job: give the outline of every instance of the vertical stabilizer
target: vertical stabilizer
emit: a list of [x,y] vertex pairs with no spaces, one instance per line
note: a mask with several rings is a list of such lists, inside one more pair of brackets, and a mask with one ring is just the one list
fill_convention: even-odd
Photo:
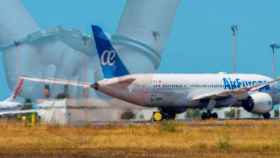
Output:
[[104,78],[109,78],[118,77],[126,75],[130,74],[124,64],[119,57],[117,52],[116,51],[113,47],[110,41],[105,34],[101,28],[97,26],[93,25],[92,27],[93,35],[95,40],[97,52],[100,60],[101,67],[103,72]]

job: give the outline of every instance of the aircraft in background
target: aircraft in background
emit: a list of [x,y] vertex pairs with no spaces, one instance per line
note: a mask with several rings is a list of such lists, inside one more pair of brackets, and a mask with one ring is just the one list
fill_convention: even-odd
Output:
[[4,101],[0,101],[0,113],[1,111],[14,110],[19,110],[23,109],[24,105],[21,103],[17,102],[13,100],[9,97],[10,98],[5,99]]
[[153,113],[153,120],[158,121],[165,119],[175,119],[176,114],[184,112],[188,109],[192,108],[207,109],[202,114],[202,119],[218,118],[217,113],[212,113],[213,108],[234,107],[242,107],[249,112],[262,115],[266,119],[270,119],[270,112],[273,108],[273,105],[278,104],[280,100],[279,93],[280,92],[276,84],[280,79],[274,80],[266,76],[254,74],[173,74],[130,74],[125,65],[120,58],[107,37],[101,28],[97,26],[92,26],[93,35],[96,43],[96,47],[103,73],[104,79],[93,84],[84,82],[71,81],[60,79],[44,79],[28,77],[21,77],[21,79],[37,82],[46,83],[77,86],[85,88],[92,88],[109,96],[117,98],[138,105],[148,107],[157,107],[160,111]]
[[17,96],[18,96],[20,92],[23,87],[23,84],[24,80],[19,80],[19,81],[15,89],[12,93],[12,95],[3,101],[0,101],[0,113],[4,111],[16,110],[20,110],[24,108],[24,104],[16,101],[17,100],[15,100]]

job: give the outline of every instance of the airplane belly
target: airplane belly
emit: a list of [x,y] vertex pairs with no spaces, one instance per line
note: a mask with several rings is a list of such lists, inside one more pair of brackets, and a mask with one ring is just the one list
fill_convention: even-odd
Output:
[[116,86],[112,87],[108,86],[106,87],[100,87],[99,90],[100,91],[112,97],[120,99],[137,105],[144,106],[146,103],[147,98],[148,94],[145,92],[141,90],[136,90],[132,88],[126,87],[120,87]]
[[173,106],[177,106],[175,107],[182,106],[187,106],[188,102],[188,100],[186,96],[186,94],[182,93],[164,92],[159,92],[157,93],[152,93],[150,96],[149,100],[149,104],[152,106],[169,106],[167,107]]
[[140,91],[135,90],[129,93],[129,95],[130,100],[132,100],[135,104],[145,106],[147,104],[149,97],[149,92],[144,90],[138,90]]
[[179,107],[177,106],[182,106],[186,107],[189,103],[188,95],[183,91],[154,91],[149,88],[138,86],[133,85],[129,86],[113,85],[115,86],[99,86],[98,90],[108,95],[128,102],[142,106],[153,107],[159,107],[164,106],[168,107],[173,106]]

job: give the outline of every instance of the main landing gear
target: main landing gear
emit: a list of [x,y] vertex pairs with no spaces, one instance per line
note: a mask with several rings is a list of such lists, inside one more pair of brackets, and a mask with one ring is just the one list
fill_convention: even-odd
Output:
[[267,120],[271,118],[271,117],[270,113],[265,113],[264,115],[263,113],[263,118]]
[[152,116],[152,120],[156,122],[159,122],[165,120],[175,120],[176,115],[177,114],[172,112],[166,113],[158,111],[156,112],[154,112]]
[[213,119],[218,119],[218,114],[216,113],[212,113],[212,111],[214,108],[216,104],[216,101],[212,99],[206,102],[207,106],[206,107],[207,111],[205,112],[203,112],[201,116],[202,120]]
[[207,112],[203,112],[201,116],[202,120],[213,119],[218,119],[218,115],[215,111],[215,113],[210,113],[212,112],[208,110]]

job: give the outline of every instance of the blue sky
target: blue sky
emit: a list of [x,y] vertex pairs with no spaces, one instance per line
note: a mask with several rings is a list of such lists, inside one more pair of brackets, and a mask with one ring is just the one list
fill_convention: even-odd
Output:
[[[174,24],[172,33],[165,50],[162,63],[159,72],[182,72],[187,73],[202,72],[229,72],[232,70],[231,63],[231,56],[232,44],[230,26],[237,23],[240,27],[238,43],[238,72],[257,73],[271,75],[271,50],[268,45],[274,41],[280,43],[280,13],[279,9],[280,5],[280,0],[245,0],[237,0],[233,1],[227,0],[213,0],[209,1],[203,0],[182,0],[178,10]],[[85,0],[81,1],[57,0],[40,1],[28,0],[23,0],[25,6],[42,28],[48,28],[60,25],[70,28],[76,28],[84,32],[90,33],[90,25],[94,23],[100,25],[108,32],[113,32],[117,29],[118,22],[125,4],[125,0]],[[278,75],[280,75],[280,60],[279,58],[278,71]]]
[[[271,50],[268,45],[273,41],[280,41],[280,23],[279,19],[280,15],[279,9],[280,1],[274,0],[263,1],[249,0],[237,0],[233,1],[225,0],[213,0],[209,1],[201,0],[192,0],[188,1],[183,1],[179,8],[172,35],[166,50],[161,68],[161,71],[165,71],[170,72],[174,71],[183,72],[217,72],[221,71],[230,72],[232,69],[231,59],[232,43],[230,26],[237,23],[240,27],[238,43],[238,72],[258,73],[271,75]],[[280,65],[278,64],[278,71],[280,69]]]
[[[218,72],[222,71],[229,72],[232,70],[231,57],[232,44],[230,26],[237,23],[240,27],[238,45],[238,72],[250,72],[271,75],[271,51],[268,46],[273,41],[280,41],[280,13],[279,9],[280,5],[280,0],[274,0],[261,1],[251,0],[237,0],[233,1],[225,0],[213,0],[209,1],[201,0],[182,0],[178,10],[171,36],[164,53],[163,60],[160,70],[162,72],[184,72],[188,73],[199,72]],[[94,23],[102,26],[108,32],[114,32],[117,26],[126,0],[106,0],[102,1],[92,0],[75,1],[63,0],[33,1],[35,0],[23,0],[26,7],[31,13],[39,24],[44,28],[48,28],[58,25],[80,29],[84,32],[90,32],[90,24]],[[280,72],[280,64],[278,64],[279,69]]]

